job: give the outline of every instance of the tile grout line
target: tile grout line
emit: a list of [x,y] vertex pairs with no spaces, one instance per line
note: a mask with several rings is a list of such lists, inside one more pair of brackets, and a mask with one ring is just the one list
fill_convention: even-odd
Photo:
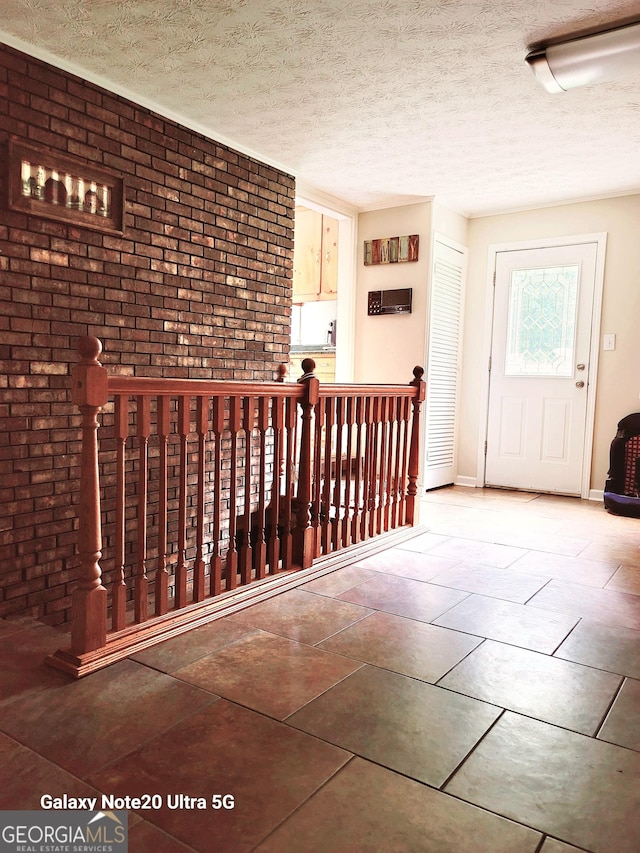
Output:
[[[331,782],[350,764],[358,757],[356,754],[351,754],[349,758],[338,768],[304,800],[295,807],[291,813],[286,816],[263,837],[257,844],[253,846],[249,852],[255,851],[258,847],[264,843],[285,824],[313,798],[318,794]],[[348,752],[348,750],[343,751]]]
[[[555,657],[556,653],[572,634],[580,624],[584,621],[584,617],[580,616],[575,624],[569,631],[567,634],[557,646],[550,654],[550,657]],[[595,669],[600,669],[595,667],[591,667]],[[563,660],[565,658],[557,658]],[[577,661],[574,662],[578,663]]]
[[[481,637],[479,643],[472,649],[468,652],[458,661],[454,664],[434,682],[432,682],[434,686],[442,687],[439,683],[443,679],[448,675],[459,665],[480,648],[487,642],[487,638]],[[441,689],[451,689],[445,687]],[[456,693],[460,691],[452,691]],[[468,694],[460,694],[464,696]],[[484,701],[483,699],[478,701]],[[492,704],[491,702],[486,704]]]
[[458,763],[441,785],[436,789],[444,793],[449,793],[444,790],[455,775],[475,752],[488,735],[503,717],[507,711],[502,707],[501,712],[473,746],[470,750]]
[[[622,676],[620,683],[616,691],[604,713],[593,735],[593,739],[599,739],[598,737],[609,715],[627,680],[627,676]],[[615,744],[619,746],[624,746],[621,744]]]
[[550,577],[548,581],[545,583],[523,603],[523,606],[527,606],[531,600],[549,585],[554,579],[553,577]]

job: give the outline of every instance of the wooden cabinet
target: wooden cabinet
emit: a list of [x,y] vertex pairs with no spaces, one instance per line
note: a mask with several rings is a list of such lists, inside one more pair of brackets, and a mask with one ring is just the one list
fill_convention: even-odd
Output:
[[338,286],[338,229],[339,225],[338,220],[322,215],[322,251],[320,294],[320,299],[336,299]]
[[297,352],[290,352],[290,360],[288,381],[296,381],[303,373],[301,363],[304,358],[312,358],[316,363],[316,367],[314,373],[320,382],[329,382],[331,383],[335,381],[335,352],[329,352],[321,350],[301,353]]
[[294,245],[293,302],[299,302],[335,299],[337,295],[338,251],[338,221],[313,210],[297,207],[295,219]]

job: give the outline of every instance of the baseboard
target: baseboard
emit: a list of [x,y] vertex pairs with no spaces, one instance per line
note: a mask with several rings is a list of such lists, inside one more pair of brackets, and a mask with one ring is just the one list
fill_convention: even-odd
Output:
[[476,477],[457,476],[455,480],[455,485],[460,486],[473,488],[477,488],[479,485]]
[[[475,488],[482,487],[475,477],[457,476],[455,481],[455,485],[464,487]],[[603,490],[591,489],[588,496],[588,500],[596,502],[603,502],[604,496]]]

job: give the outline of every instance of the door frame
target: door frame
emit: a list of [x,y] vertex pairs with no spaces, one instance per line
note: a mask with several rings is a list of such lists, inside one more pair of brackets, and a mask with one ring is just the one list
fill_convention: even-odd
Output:
[[337,306],[336,375],[335,382],[352,382],[355,371],[356,280],[357,260],[357,210],[347,203],[334,198],[297,180],[296,187],[295,204],[305,206],[338,220],[338,283]]
[[596,262],[591,324],[591,343],[589,357],[589,380],[587,390],[584,451],[580,498],[587,499],[591,497],[590,482],[594,435],[597,374],[599,356],[607,232],[563,236],[488,245],[487,277],[482,358],[486,368],[485,380],[482,384],[479,417],[480,424],[477,459],[478,485],[486,486],[486,463],[485,448],[488,437],[490,373],[489,368],[493,335],[495,288],[495,272],[498,253],[502,252],[550,248],[588,243],[596,243]]

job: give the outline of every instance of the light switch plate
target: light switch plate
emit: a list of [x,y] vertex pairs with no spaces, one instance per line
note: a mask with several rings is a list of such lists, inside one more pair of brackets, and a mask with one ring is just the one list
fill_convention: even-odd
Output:
[[603,350],[607,351],[611,351],[615,350],[616,342],[616,334],[605,334],[603,337]]

